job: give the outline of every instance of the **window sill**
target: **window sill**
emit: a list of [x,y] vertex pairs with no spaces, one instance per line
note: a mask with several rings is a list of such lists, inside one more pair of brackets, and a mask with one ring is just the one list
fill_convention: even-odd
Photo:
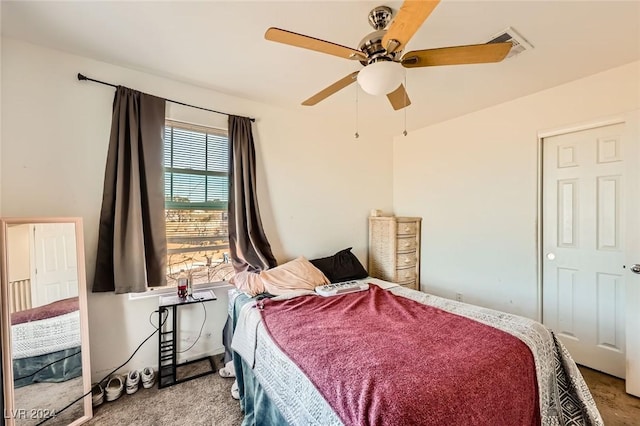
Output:
[[[169,294],[174,294],[178,291],[176,287],[158,287],[150,289],[145,292],[141,293],[129,293],[129,300],[133,300],[146,299],[150,298],[157,297]],[[194,291],[201,290],[213,290],[218,289],[233,288],[233,285],[226,281],[222,281],[218,282],[215,282],[199,284],[194,285],[193,289]]]

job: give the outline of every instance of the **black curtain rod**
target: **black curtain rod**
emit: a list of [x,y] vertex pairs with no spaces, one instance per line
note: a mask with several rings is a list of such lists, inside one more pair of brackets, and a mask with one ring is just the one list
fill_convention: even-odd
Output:
[[[168,102],[169,102],[181,105],[198,109],[219,114],[226,115],[228,116],[233,114],[227,113],[206,108],[193,105],[165,98],[161,98]],[[81,81],[86,80],[113,87],[116,88],[119,86],[113,84],[94,79],[88,77],[80,73],[77,74],[77,79]],[[245,117],[249,119],[250,121],[255,122],[255,118]]]

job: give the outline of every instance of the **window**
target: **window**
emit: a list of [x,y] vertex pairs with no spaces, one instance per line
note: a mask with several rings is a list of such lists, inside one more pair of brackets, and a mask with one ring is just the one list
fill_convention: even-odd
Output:
[[164,145],[165,193],[165,206],[167,249],[167,280],[169,286],[175,286],[177,277],[181,269],[190,272],[194,284],[226,280],[232,276],[233,271],[228,259],[228,167],[229,145],[227,131],[169,121],[165,124]]

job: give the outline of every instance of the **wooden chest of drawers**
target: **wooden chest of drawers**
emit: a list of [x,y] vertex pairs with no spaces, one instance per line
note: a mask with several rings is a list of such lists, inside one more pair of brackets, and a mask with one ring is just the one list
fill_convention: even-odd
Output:
[[413,217],[373,217],[369,218],[369,238],[368,271],[370,276],[384,280],[394,282],[413,289],[420,290],[420,232],[421,218]]

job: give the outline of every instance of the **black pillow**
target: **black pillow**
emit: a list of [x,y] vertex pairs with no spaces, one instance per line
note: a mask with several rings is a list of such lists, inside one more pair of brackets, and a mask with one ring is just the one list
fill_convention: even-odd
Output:
[[332,256],[310,260],[315,267],[321,270],[328,279],[333,283],[357,279],[362,279],[367,277],[368,273],[355,255],[351,251],[351,247],[340,251]]

